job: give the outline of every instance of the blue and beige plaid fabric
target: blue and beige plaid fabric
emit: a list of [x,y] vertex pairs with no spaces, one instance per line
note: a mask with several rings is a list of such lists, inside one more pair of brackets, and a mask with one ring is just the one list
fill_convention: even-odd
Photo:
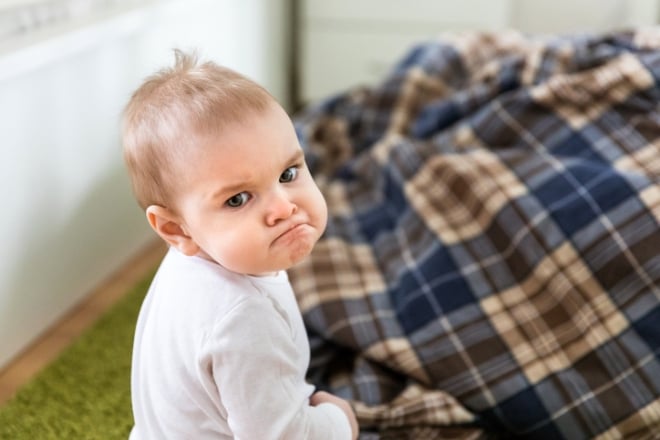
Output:
[[328,202],[330,217],[327,231],[308,260],[289,271],[309,330],[313,351],[310,380],[353,401],[366,439],[506,438],[551,439],[660,438],[660,29],[650,29],[612,34],[534,38],[511,32],[448,35],[414,48],[380,84],[348,91],[303,111],[294,121],[314,174]]

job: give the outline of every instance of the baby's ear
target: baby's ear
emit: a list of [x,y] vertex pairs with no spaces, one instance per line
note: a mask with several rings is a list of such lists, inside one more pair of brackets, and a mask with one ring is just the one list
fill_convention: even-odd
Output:
[[150,205],[146,210],[147,220],[154,231],[166,242],[170,245],[176,248],[185,255],[190,256],[196,255],[200,249],[192,237],[187,234],[179,217],[167,208],[156,205]]

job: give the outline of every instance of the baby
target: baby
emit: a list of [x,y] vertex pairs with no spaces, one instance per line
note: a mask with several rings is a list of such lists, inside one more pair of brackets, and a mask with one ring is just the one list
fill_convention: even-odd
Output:
[[147,79],[133,95],[124,111],[123,130],[124,155],[136,197],[154,231],[170,246],[139,312],[133,351],[131,387],[135,422],[130,439],[172,439],[355,439],[359,433],[355,416],[347,401],[324,392],[317,392],[304,380],[311,353],[303,322],[285,271],[309,254],[327,224],[327,207],[311,176],[288,115],[265,89],[238,73],[210,62],[199,63],[195,57],[175,50],[176,64]]

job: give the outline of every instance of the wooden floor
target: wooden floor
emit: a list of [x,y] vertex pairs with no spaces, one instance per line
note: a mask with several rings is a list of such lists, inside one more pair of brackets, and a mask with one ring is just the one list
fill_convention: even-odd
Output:
[[126,293],[156,265],[166,252],[166,247],[161,240],[155,240],[114,275],[101,285],[58,323],[2,370],[0,370],[0,405],[4,404],[25,383],[47,365],[65,348],[96,321],[103,313]]

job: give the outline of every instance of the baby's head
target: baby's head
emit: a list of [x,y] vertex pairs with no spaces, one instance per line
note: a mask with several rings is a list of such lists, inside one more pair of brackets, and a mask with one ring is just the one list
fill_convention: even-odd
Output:
[[124,155],[136,198],[146,212],[150,225],[168,243],[187,255],[197,255],[218,263],[235,272],[257,275],[288,268],[307,255],[325,228],[327,213],[325,203],[308,170],[292,124],[286,113],[265,89],[238,73],[210,62],[200,63],[194,57],[177,51],[175,65],[152,76],[134,93],[124,112],[123,135]]
[[185,160],[188,152],[198,147],[203,138],[220,134],[231,124],[241,123],[249,117],[263,112],[276,101],[262,86],[232,70],[209,62],[199,63],[195,55],[175,50],[175,65],[163,69],[148,78],[134,93],[124,111],[123,134],[124,157],[129,171],[135,196],[142,209],[154,204],[168,206],[180,188],[180,172],[192,165]]

